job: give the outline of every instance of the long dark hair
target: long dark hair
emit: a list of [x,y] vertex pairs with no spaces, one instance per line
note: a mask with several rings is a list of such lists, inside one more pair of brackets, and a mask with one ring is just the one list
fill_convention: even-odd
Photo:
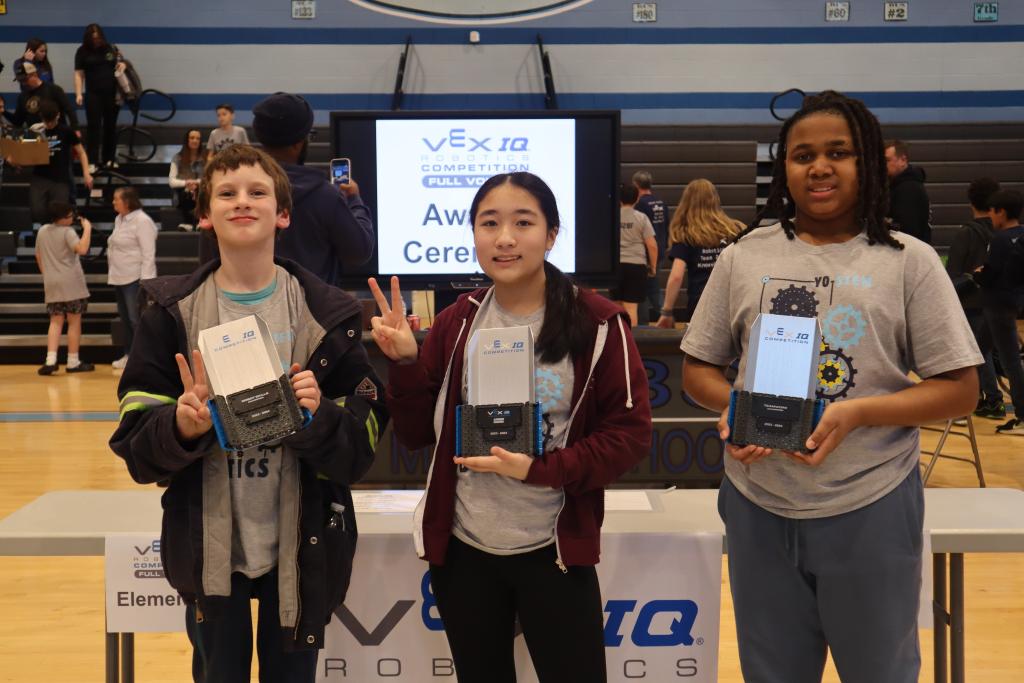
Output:
[[737,241],[760,225],[761,220],[767,216],[778,216],[787,237],[792,240],[795,236],[794,218],[796,207],[787,187],[786,165],[788,136],[794,124],[812,114],[824,113],[842,116],[850,128],[857,157],[857,171],[859,187],[855,218],[857,224],[866,227],[869,245],[880,243],[902,250],[904,246],[891,235],[886,218],[889,201],[888,177],[886,169],[884,140],[878,120],[861,101],[827,89],[819,94],[805,97],[800,108],[784,122],[780,130],[776,149],[771,186],[766,203],[750,225],[737,237]]
[[[202,160],[205,156],[202,144],[201,132],[196,129],[186,129],[183,138],[182,147],[178,153],[179,161],[179,174],[181,170],[180,164],[184,163],[190,166],[197,161]],[[189,146],[189,138],[192,131],[200,132],[200,144],[193,157],[193,151]]]
[[[585,353],[589,336],[593,333],[593,322],[576,295],[576,283],[545,259],[545,311],[541,331],[536,342],[536,347],[545,363],[558,362],[568,354],[574,359]],[[470,207],[470,221],[474,226],[480,203],[494,189],[507,183],[524,190],[536,199],[547,223],[548,230],[558,231],[560,224],[560,218],[554,193],[540,177],[528,172],[515,172],[496,175],[488,179],[477,192]]]
[[[83,35],[82,48],[88,50],[94,50],[98,51],[106,49],[110,47],[110,43],[106,38],[103,29],[97,23],[91,23],[86,27]],[[93,35],[98,35],[102,41],[102,45],[98,48],[93,47],[91,39]]]
[[47,46],[47,56],[40,62],[36,57],[32,60],[34,64],[42,65],[41,71],[46,71],[52,73],[52,67],[49,60],[48,45],[45,41],[39,38],[30,38],[26,43],[26,51],[31,50],[36,54],[40,46]]

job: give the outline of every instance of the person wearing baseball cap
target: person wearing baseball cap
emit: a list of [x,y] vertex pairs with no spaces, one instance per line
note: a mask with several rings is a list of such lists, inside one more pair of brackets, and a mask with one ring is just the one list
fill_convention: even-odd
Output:
[[314,112],[308,102],[299,95],[279,92],[269,96],[254,106],[252,127],[256,139],[285,170],[292,185],[293,203],[290,228],[282,232],[276,243],[275,255],[296,261],[329,284],[338,285],[343,267],[361,265],[372,257],[375,246],[375,231],[369,210],[359,196],[359,187],[355,181],[334,187],[322,171],[304,166],[314,121]]
[[40,104],[44,101],[52,101],[59,111],[63,122],[70,126],[72,130],[78,132],[78,118],[64,90],[54,83],[42,80],[37,68],[32,62],[24,61],[15,67],[15,79],[21,83],[23,88],[18,98],[14,113],[4,112],[4,116],[14,125],[28,127],[42,121],[39,114]]

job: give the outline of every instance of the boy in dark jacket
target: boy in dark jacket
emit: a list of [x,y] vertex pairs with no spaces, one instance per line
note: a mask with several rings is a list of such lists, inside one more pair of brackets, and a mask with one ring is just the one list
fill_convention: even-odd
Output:
[[1018,312],[1024,304],[1024,265],[1020,261],[1024,240],[1024,227],[1019,223],[1024,206],[1024,196],[1015,190],[1001,190],[990,197],[990,214],[995,233],[990,244],[987,260],[974,276],[982,288],[983,312],[994,349],[1010,386],[1010,392],[1016,415],[995,429],[998,434],[1024,435],[1024,369],[1020,356],[1020,345],[1016,322]]
[[[141,285],[154,303],[143,314],[136,337],[141,352],[132,356],[120,381],[121,423],[109,442],[138,483],[167,482],[163,498],[162,557],[167,579],[188,603],[186,628],[194,647],[193,674],[196,681],[248,681],[252,652],[251,597],[259,600],[257,643],[261,681],[313,682],[325,625],[347,591],[357,532],[349,487],[367,471],[388,416],[379,401],[384,391],[360,343],[361,309],[356,301],[291,262],[273,260],[275,233],[289,224],[291,200],[286,174],[269,156],[248,146],[234,146],[217,155],[206,168],[198,193],[199,226],[214,231],[222,255],[190,275],[145,280]],[[209,390],[197,340],[202,329],[255,314],[267,322],[284,367],[290,367],[295,397],[314,416],[304,429],[280,441],[239,452],[226,452],[217,444],[207,403]]]
[[973,279],[974,271],[985,263],[994,230],[989,213],[989,202],[992,195],[1000,190],[999,182],[985,176],[971,182],[967,193],[972,213],[972,219],[961,227],[954,235],[947,258],[946,269],[954,285],[973,333],[986,362],[978,368],[981,393],[975,416],[1001,419],[1006,415],[1002,394],[999,388],[992,356],[991,340],[982,311],[983,300],[980,289]]

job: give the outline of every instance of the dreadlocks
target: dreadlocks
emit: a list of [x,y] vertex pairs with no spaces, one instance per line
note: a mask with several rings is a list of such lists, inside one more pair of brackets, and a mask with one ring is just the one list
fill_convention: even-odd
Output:
[[781,127],[776,148],[771,186],[766,203],[750,225],[737,237],[736,242],[758,226],[765,216],[779,216],[785,233],[790,240],[795,239],[795,228],[792,221],[797,210],[787,187],[786,160],[788,155],[787,140],[791,129],[795,123],[812,114],[825,113],[842,116],[850,128],[857,157],[857,172],[859,187],[855,218],[859,225],[866,226],[869,245],[882,243],[901,250],[905,247],[890,234],[885,215],[888,207],[889,193],[882,133],[877,119],[861,101],[830,90],[804,98],[800,109],[787,119]]

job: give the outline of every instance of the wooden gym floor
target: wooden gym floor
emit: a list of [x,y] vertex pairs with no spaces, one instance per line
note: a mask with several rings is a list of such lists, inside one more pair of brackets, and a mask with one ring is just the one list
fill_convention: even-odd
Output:
[[[0,366],[0,519],[48,491],[67,489],[131,489],[135,487],[120,460],[106,446],[116,420],[116,377],[108,366],[98,366],[96,373],[39,377],[34,366]],[[0,681],[74,683],[103,680],[103,558],[58,557],[32,558],[0,557]],[[1003,683],[1020,677],[1024,667],[1024,555],[966,555],[966,635],[967,677],[973,683]],[[139,683],[190,681],[190,647],[184,634],[141,634],[136,637],[136,670]],[[995,421],[976,421],[988,486],[1024,489],[1024,437],[994,435]],[[719,680],[726,683],[741,682],[726,571],[723,567],[723,593]],[[930,486],[969,487],[978,485],[971,465],[943,460],[935,467]],[[922,682],[932,679],[932,631],[921,631]],[[965,453],[965,440],[952,437],[946,452]],[[28,413],[58,414],[59,418],[36,422]],[[830,664],[824,680],[834,683],[839,680]],[[926,448],[934,444],[935,434],[924,433]],[[102,415],[73,415],[77,411]]]

